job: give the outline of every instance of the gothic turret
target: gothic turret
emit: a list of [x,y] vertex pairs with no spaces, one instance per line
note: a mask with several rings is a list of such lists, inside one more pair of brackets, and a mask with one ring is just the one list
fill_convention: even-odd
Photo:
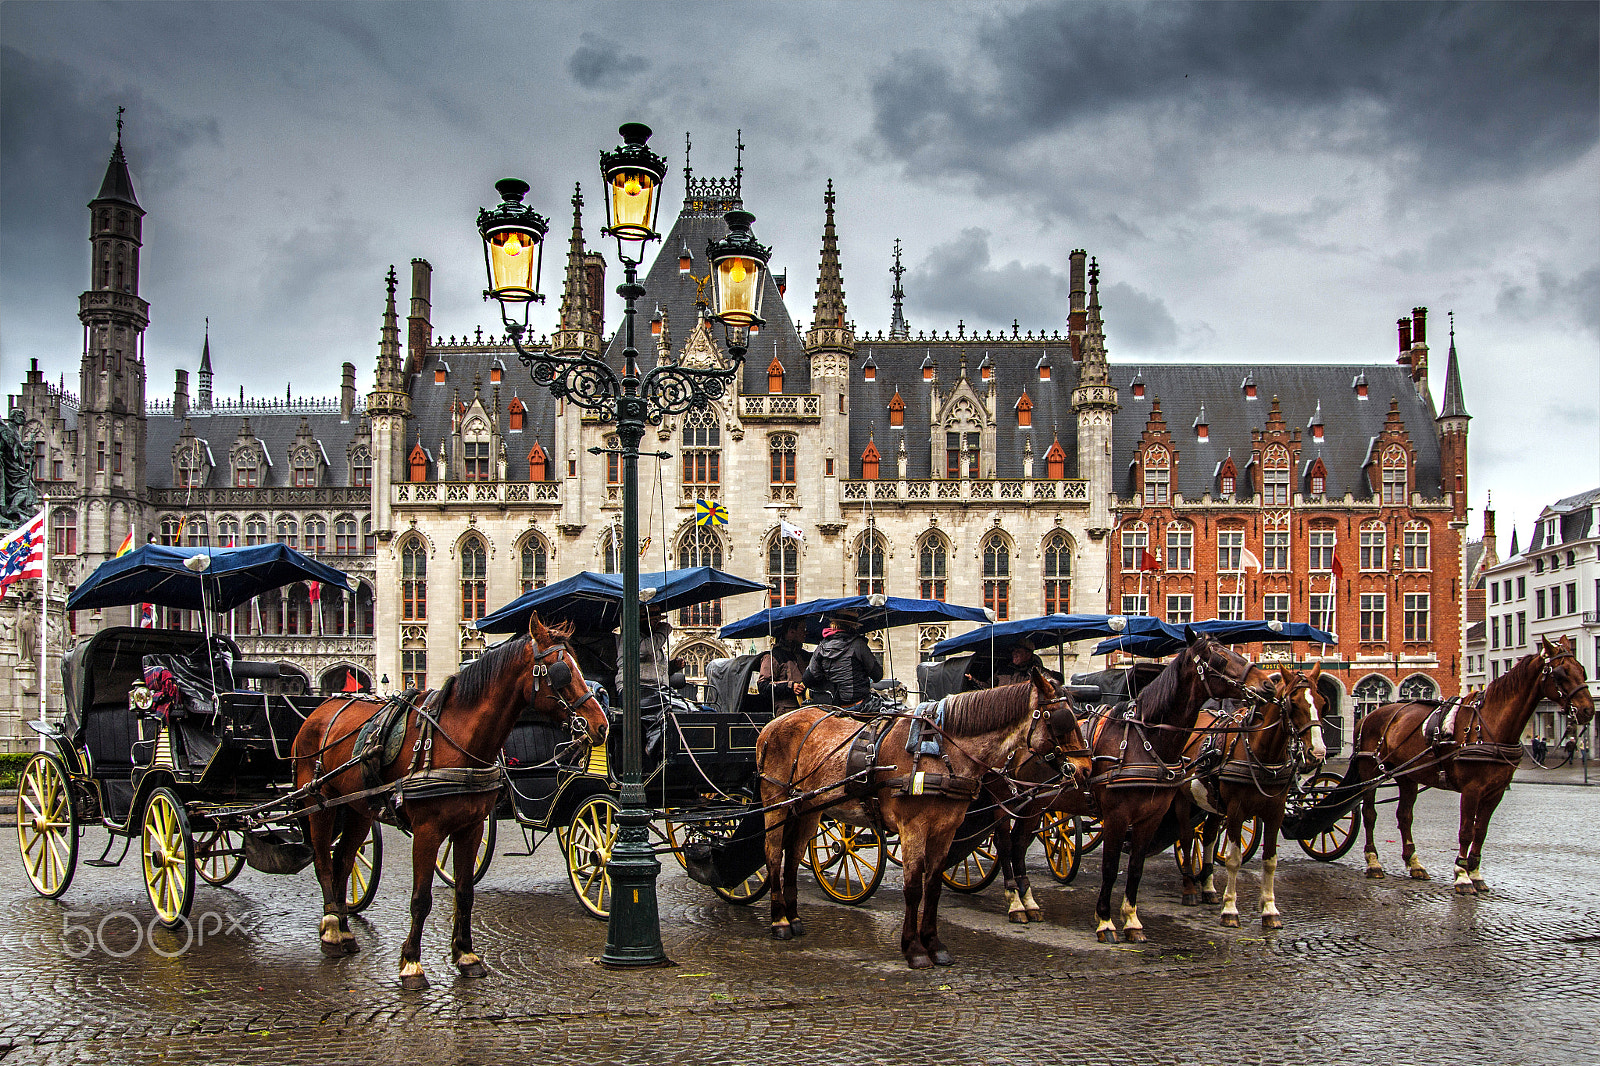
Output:
[[[1091,486],[1113,486],[1111,437],[1113,419],[1119,406],[1116,388],[1111,384],[1098,293],[1098,264],[1092,262],[1088,271],[1089,282],[1088,305],[1083,314],[1083,329],[1078,384],[1073,393],[1073,409],[1078,417],[1078,476],[1087,479]],[[1089,515],[1086,528],[1090,536],[1099,539],[1109,531],[1111,523],[1108,492],[1091,492],[1089,503]],[[1079,262],[1080,253],[1074,251],[1074,266]]]
[[197,410],[209,412],[212,407],[213,385],[213,373],[209,348],[209,318],[205,322],[205,336],[202,354],[197,376],[198,385]]
[[1445,490],[1452,493],[1453,508],[1458,520],[1465,522],[1467,506],[1467,458],[1468,424],[1471,416],[1466,412],[1454,337],[1453,312],[1451,312],[1450,339],[1447,362],[1443,401],[1436,423],[1439,436],[1441,472]]
[[889,336],[893,339],[907,339],[909,335],[909,323],[903,312],[904,291],[902,281],[905,270],[901,261],[901,241],[897,238],[894,245],[894,264],[890,271],[895,280],[892,292],[893,308]]
[[[812,325],[806,336],[805,347],[810,360],[812,387],[819,395],[823,426],[822,444],[825,469],[844,470],[849,464],[849,417],[848,404],[850,360],[855,350],[855,335],[848,321],[834,218],[835,195],[830,178],[825,195],[825,222]],[[839,522],[840,504],[837,477],[825,477],[821,522]]]
[[600,309],[603,305],[604,263],[599,257],[587,254],[583,237],[581,211],[583,204],[580,186],[575,184],[572,200],[573,216],[560,313],[559,328],[551,340],[551,350],[571,355],[576,354],[598,355],[602,343]]

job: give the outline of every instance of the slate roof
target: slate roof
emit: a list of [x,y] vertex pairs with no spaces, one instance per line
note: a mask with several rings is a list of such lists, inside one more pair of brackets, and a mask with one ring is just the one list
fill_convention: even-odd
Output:
[[[1079,376],[1065,337],[1033,343],[972,337],[963,339],[858,340],[850,372],[850,477],[860,477],[860,457],[870,437],[883,457],[880,478],[895,477],[898,442],[905,435],[909,479],[931,479],[932,450],[929,441],[935,385],[944,403],[959,378],[961,358],[965,354],[968,380],[981,399],[992,383],[996,392],[996,475],[1002,478],[1021,478],[1025,440],[1031,435],[1036,477],[1044,476],[1045,454],[1056,436],[1066,453],[1066,477],[1077,478],[1076,420],[1070,401]],[[891,427],[888,405],[897,389],[906,406],[903,427]],[[1033,405],[1031,427],[1019,426],[1015,406],[1025,389]],[[1042,355],[1050,359],[1051,381],[1040,381],[1037,366]],[[923,381],[923,363],[931,357],[936,365],[936,382]],[[979,367],[987,356],[995,370],[990,382],[981,381]],[[864,366],[869,358],[875,366],[875,381],[864,380]]]
[[[271,462],[259,468],[260,487],[288,486],[292,474],[287,455],[297,436],[302,417],[308,421],[312,435],[324,451],[328,464],[323,474],[323,486],[344,487],[351,484],[347,448],[357,434],[364,415],[356,411],[346,423],[338,412],[290,406],[279,409],[226,409],[220,412],[191,411],[187,417],[193,434],[208,446],[213,465],[206,488],[226,487],[232,485],[232,471],[228,464],[229,453],[238,437],[242,421],[248,416],[253,436],[262,442]],[[184,419],[157,412],[147,418],[146,483],[153,488],[173,488],[172,451],[182,433]]]
[[[1561,544],[1585,539],[1599,532],[1594,527],[1594,506],[1600,503],[1600,487],[1559,500],[1541,513],[1541,519],[1551,515],[1560,515]],[[1546,523],[1542,520],[1535,523],[1534,531],[1526,551],[1532,553],[1549,547],[1544,538]]]
[[99,192],[94,202],[110,200],[126,203],[136,208],[139,208],[119,135]]
[[[402,450],[407,454],[418,440],[433,461],[438,459],[440,440],[448,441],[452,433],[451,404],[458,399],[470,409],[474,396],[474,380],[479,383],[478,396],[485,410],[495,417],[507,454],[507,481],[528,481],[528,454],[537,439],[554,465],[554,431],[557,402],[546,390],[535,385],[513,348],[496,344],[430,347],[419,371],[406,384],[413,405]],[[509,409],[513,395],[518,397],[526,410],[523,431],[510,431]],[[498,364],[502,370],[498,411],[494,410],[494,388],[490,372]],[[446,381],[436,382],[436,370],[446,367]],[[429,468],[428,480],[436,480],[436,469]]]
[[[1301,432],[1300,468],[1293,472],[1292,492],[1303,492],[1310,465],[1320,456],[1326,469],[1325,496],[1367,498],[1373,493],[1361,472],[1387,417],[1390,398],[1395,399],[1417,457],[1413,484],[1427,498],[1443,493],[1435,412],[1431,404],[1418,396],[1407,367],[1381,364],[1203,365],[1145,364],[1138,367],[1112,364],[1111,377],[1121,406],[1114,420],[1113,469],[1115,491],[1124,498],[1136,494],[1135,460],[1153,401],[1158,400],[1178,458],[1173,488],[1191,500],[1218,493],[1217,472],[1230,453],[1240,474],[1236,498],[1253,495],[1245,470],[1251,458],[1251,430],[1264,428],[1275,395],[1287,428]],[[1306,431],[1320,404],[1325,436],[1319,443]],[[1193,424],[1203,403],[1207,418],[1209,440],[1199,442]],[[1134,398],[1129,382],[1142,373],[1146,395]],[[1352,382],[1364,374],[1369,396],[1359,398]],[[1250,375],[1258,389],[1254,398],[1247,398],[1241,384]]]

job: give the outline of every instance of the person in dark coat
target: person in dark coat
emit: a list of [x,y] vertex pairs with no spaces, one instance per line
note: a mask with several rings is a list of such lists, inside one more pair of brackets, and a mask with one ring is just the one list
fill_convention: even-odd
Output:
[[762,657],[756,684],[756,692],[765,700],[770,700],[775,715],[797,708],[804,693],[804,671],[810,660],[810,655],[803,646],[807,627],[803,618],[788,621],[778,633],[773,647]]
[[827,617],[822,638],[803,674],[803,681],[815,700],[843,707],[853,707],[864,701],[870,693],[872,682],[883,679],[882,667],[861,633],[858,613],[852,610],[841,610]]
[[1034,666],[1044,669],[1042,662],[1035,653],[1032,643],[1024,639],[1011,645],[1003,662],[997,663],[983,655],[975,657],[966,674],[968,689],[980,689],[1015,684],[1029,680]]

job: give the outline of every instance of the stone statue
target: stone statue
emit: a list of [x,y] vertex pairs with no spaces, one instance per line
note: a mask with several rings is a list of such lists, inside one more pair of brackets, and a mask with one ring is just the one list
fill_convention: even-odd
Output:
[[22,592],[20,599],[16,624],[16,632],[18,663],[36,663],[38,651],[38,608],[32,590]]
[[20,436],[25,414],[19,407],[11,411],[8,419],[0,422],[0,533],[15,529],[34,516],[42,506],[31,472],[31,458]]

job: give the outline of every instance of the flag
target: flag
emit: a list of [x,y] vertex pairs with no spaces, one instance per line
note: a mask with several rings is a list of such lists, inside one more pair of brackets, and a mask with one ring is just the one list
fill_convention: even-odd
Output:
[[1335,580],[1342,580],[1343,574],[1343,568],[1342,563],[1338,556],[1333,555],[1331,565],[1331,572]]
[[138,620],[138,628],[155,628],[153,605],[149,603],[144,603],[140,605],[140,612]]
[[37,515],[0,542],[0,590],[23,578],[39,578],[43,577],[45,512],[42,508]]
[[341,691],[346,692],[359,692],[363,690],[354,671],[347,671],[345,682]]
[[696,499],[696,526],[709,527],[726,526],[728,522],[728,513],[725,507],[719,502]]
[[132,551],[134,546],[134,532],[131,527],[119,546],[114,557],[120,557]]
[[1249,549],[1245,548],[1241,550],[1241,570],[1254,570],[1259,571],[1263,569],[1261,561]]
[[798,525],[790,522],[785,518],[780,518],[780,537],[801,542],[805,542],[805,535],[803,529]]
[[319,603],[321,596],[321,582],[309,582],[309,601],[312,603]]
[[179,523],[171,546],[181,546],[182,544],[187,522],[187,515],[181,515]]
[[1142,571],[1157,572],[1160,568],[1160,564],[1157,558],[1147,549],[1142,548],[1140,553],[1139,570]]

